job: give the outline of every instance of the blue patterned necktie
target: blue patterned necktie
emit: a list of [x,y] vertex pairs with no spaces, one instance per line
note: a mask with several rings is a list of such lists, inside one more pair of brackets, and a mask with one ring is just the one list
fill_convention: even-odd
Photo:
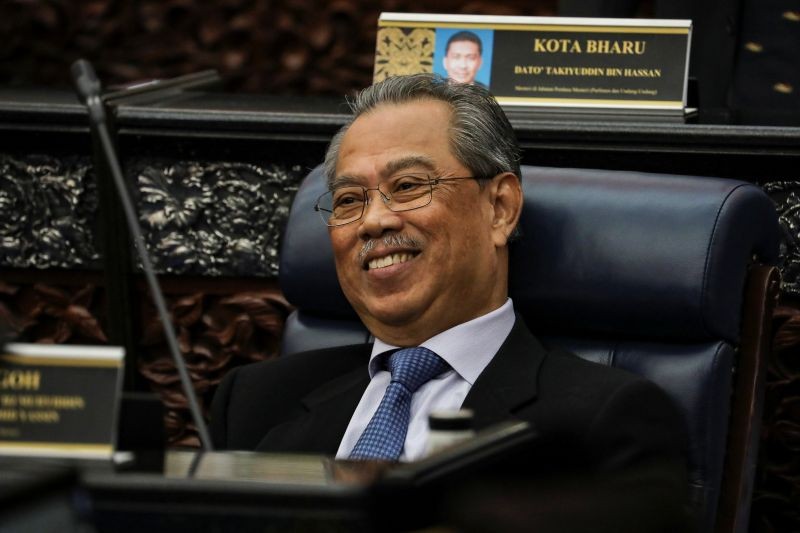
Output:
[[350,459],[380,459],[397,460],[403,449],[410,419],[411,397],[422,385],[450,368],[448,364],[435,353],[425,347],[414,347],[400,350],[390,355],[387,366],[391,373],[391,381],[375,413],[356,443],[350,455]]

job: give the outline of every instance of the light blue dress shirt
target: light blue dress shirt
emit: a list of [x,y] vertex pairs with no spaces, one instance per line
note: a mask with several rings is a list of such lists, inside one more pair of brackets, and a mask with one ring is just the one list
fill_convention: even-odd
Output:
[[[449,329],[420,344],[433,351],[449,363],[452,369],[422,386],[413,396],[411,406],[411,418],[403,452],[400,461],[412,461],[424,457],[428,436],[428,414],[433,411],[459,409],[475,381],[496,354],[513,327],[515,316],[511,299],[507,299],[501,307],[487,314]],[[340,459],[346,459],[378,407],[391,378],[390,372],[378,368],[377,356],[387,351],[400,348],[376,339],[373,348],[368,369],[371,380],[353,414],[336,455]]]

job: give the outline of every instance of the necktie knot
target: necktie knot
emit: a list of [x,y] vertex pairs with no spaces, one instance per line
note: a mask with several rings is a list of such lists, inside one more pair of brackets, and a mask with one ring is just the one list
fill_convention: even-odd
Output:
[[413,347],[399,350],[390,355],[385,363],[391,373],[391,380],[375,413],[356,443],[350,455],[351,459],[385,459],[396,460],[402,453],[409,424],[411,399],[414,393],[426,382],[449,369],[449,365],[434,352],[424,347]]
[[413,347],[402,349],[393,353],[389,358],[387,365],[391,373],[391,381],[402,384],[412,395],[425,383],[449,369],[449,365],[434,352],[424,347]]

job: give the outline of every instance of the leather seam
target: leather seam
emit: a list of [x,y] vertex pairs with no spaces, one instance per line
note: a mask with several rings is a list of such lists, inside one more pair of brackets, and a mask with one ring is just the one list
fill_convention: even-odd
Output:
[[[720,355],[724,347],[727,347],[727,342],[723,340],[718,345],[715,351],[712,364],[712,375],[713,385],[710,389],[715,390],[720,386],[721,372],[726,372],[726,370],[720,367]],[[707,414],[704,425],[706,429],[704,439],[707,445],[712,435],[711,429],[713,422],[714,414],[711,410],[707,398],[704,403],[704,407]],[[705,470],[702,477],[703,479],[707,478],[710,469],[708,464],[705,464]],[[707,454],[708,446],[704,448],[704,456]],[[719,487],[714,487],[715,492],[719,490]],[[724,440],[727,441],[727,432]],[[706,484],[706,490],[710,489]],[[728,410],[728,417],[730,414],[730,410]],[[730,392],[728,396],[730,400]]]
[[701,320],[704,330],[707,334],[711,334],[707,317],[707,311],[706,307],[708,294],[708,286],[710,273],[711,251],[714,247],[715,242],[717,238],[717,230],[723,210],[727,207],[729,200],[733,194],[741,188],[750,184],[740,184],[733,188],[725,197],[720,204],[716,214],[709,241],[706,250],[706,257],[704,267],[703,280],[700,298]]

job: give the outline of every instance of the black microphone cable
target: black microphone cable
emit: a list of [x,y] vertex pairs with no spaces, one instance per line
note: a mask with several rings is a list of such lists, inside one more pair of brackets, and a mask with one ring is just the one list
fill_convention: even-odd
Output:
[[[123,178],[119,162],[109,135],[104,105],[100,96],[101,85],[91,64],[83,59],[79,59],[70,67],[78,97],[87,107],[91,125],[98,137],[122,205],[130,233],[133,237],[136,249],[154,302],[163,326],[169,349],[174,361],[189,404],[190,413],[197,428],[203,451],[213,451],[213,447],[207,427],[203,419],[187,368],[181,355],[173,326],[170,320],[163,294],[157,281],[145,244],[130,195]],[[193,475],[197,465],[195,461],[189,475]]]

